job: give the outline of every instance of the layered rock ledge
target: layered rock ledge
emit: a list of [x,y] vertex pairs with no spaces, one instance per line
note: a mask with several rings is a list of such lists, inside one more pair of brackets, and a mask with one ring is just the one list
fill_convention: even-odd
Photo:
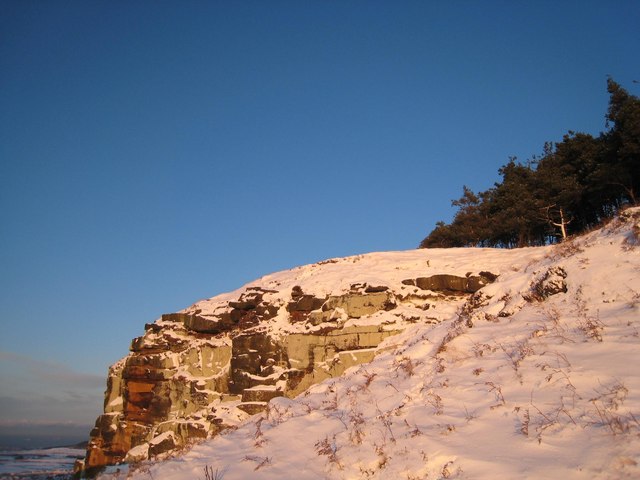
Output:
[[401,255],[377,254],[332,260],[265,277],[234,292],[199,302],[181,312],[165,314],[155,322],[146,325],[144,334],[131,342],[130,354],[109,368],[103,414],[97,418],[88,446],[85,460],[76,469],[90,471],[121,462],[137,462],[182,448],[195,441],[208,438],[237,425],[249,416],[264,410],[272,398],[282,396],[293,398],[315,383],[340,375],[350,367],[371,361],[384,345],[384,339],[400,332],[409,324],[417,322],[437,323],[457,309],[467,297],[495,279],[496,275],[488,272],[470,273],[451,267],[449,272],[436,271],[423,250],[405,258]]

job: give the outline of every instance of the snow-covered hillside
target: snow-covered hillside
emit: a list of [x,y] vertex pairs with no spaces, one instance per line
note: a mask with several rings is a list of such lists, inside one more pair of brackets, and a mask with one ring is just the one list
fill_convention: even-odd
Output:
[[[334,292],[355,282],[389,285],[412,276],[411,270],[428,266],[431,271],[459,266],[460,273],[483,270],[499,275],[495,282],[442,310],[439,325],[416,321],[399,334],[386,339],[378,348],[380,353],[371,363],[351,368],[342,376],[319,383],[294,399],[272,398],[266,412],[252,416],[237,427],[160,463],[145,462],[129,472],[131,478],[172,480],[193,479],[359,479],[363,478],[407,479],[599,479],[640,478],[640,209],[630,209],[602,229],[557,246],[516,250],[459,249],[369,254],[266,276],[254,284],[284,292],[302,283],[304,290]],[[225,296],[196,304],[205,313]],[[426,318],[435,313],[427,308],[422,314]]]

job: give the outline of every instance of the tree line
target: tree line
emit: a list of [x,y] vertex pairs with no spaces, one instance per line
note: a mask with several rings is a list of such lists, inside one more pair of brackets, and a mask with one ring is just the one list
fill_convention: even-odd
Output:
[[606,131],[597,136],[569,131],[559,143],[546,142],[543,153],[523,164],[512,158],[498,170],[503,179],[488,190],[476,193],[464,185],[461,197],[451,202],[458,209],[451,223],[438,222],[435,229],[420,243],[419,248],[440,247],[462,247],[479,246],[508,248],[541,245],[557,242],[591,228],[617,212],[625,205],[638,203],[640,193],[640,100],[609,77],[606,87],[610,96],[606,120]]

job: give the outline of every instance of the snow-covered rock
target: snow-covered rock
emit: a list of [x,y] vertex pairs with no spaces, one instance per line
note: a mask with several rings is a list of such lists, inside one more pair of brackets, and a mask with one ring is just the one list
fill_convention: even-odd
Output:
[[[379,253],[325,261],[264,277],[236,291],[201,301],[180,312],[163,315],[158,321],[145,325],[145,334],[132,341],[130,354],[109,369],[104,414],[98,418],[88,446],[85,468],[90,469],[155,454],[181,448],[194,441],[213,436],[240,423],[250,415],[264,410],[271,399],[281,396],[292,398],[318,382],[340,376],[346,369],[373,360],[380,343],[415,323],[433,324],[450,317],[467,296],[496,279],[497,273],[489,273],[488,267],[467,251],[420,251]],[[170,442],[165,439],[162,449],[154,448],[157,437],[165,438],[168,431],[174,432]],[[491,251],[492,256],[516,258],[510,251]]]
[[[123,371],[145,348],[154,355],[179,355],[175,375],[183,374],[182,385],[198,382],[212,395],[199,404],[182,391],[194,409],[170,405],[168,416],[219,425],[215,437],[166,462],[144,464],[138,478],[186,479],[203,477],[204,468],[222,473],[225,479],[267,478],[487,478],[637,478],[640,474],[640,252],[638,245],[640,209],[630,209],[602,229],[560,245],[513,250],[457,249],[378,253],[332,260],[266,276],[238,291],[200,302],[180,313],[225,323],[235,315],[237,326],[213,336],[188,330],[184,322],[159,320],[136,345],[142,346],[111,371]],[[184,362],[184,354],[199,343],[228,349],[229,362],[218,371],[228,392],[209,388],[210,381],[192,371],[204,372],[201,358],[194,366]],[[123,396],[123,418],[127,416],[132,378],[114,372]],[[244,313],[230,313],[235,307],[249,313],[264,302],[266,315],[243,330]],[[224,401],[234,393],[241,396],[267,410],[256,415],[237,414],[243,398]],[[149,424],[144,443],[165,432],[158,423]],[[366,296],[375,294],[377,308],[369,310]],[[120,405],[108,391],[112,410]],[[180,348],[172,348],[168,336],[180,342]],[[109,435],[115,423],[103,421]]]

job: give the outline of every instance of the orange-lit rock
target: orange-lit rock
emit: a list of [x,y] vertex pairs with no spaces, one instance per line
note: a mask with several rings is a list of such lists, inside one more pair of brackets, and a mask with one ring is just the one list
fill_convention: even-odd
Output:
[[[164,454],[195,440],[211,437],[265,408],[269,400],[278,396],[296,396],[314,383],[342,374],[348,367],[371,361],[379,344],[386,338],[399,332],[418,315],[411,315],[412,311],[425,312],[436,297],[446,302],[448,297],[437,293],[430,295],[420,294],[425,285],[413,281],[396,282],[396,290],[386,285],[357,283],[338,293],[309,293],[298,285],[282,290],[247,287],[237,297],[220,301],[203,301],[182,312],[164,315],[154,323],[145,325],[145,333],[131,342],[130,354],[109,369],[103,414],[97,418],[88,446],[83,469],[91,470],[125,461],[139,461],[151,456]],[[469,291],[467,277],[460,280]]]

